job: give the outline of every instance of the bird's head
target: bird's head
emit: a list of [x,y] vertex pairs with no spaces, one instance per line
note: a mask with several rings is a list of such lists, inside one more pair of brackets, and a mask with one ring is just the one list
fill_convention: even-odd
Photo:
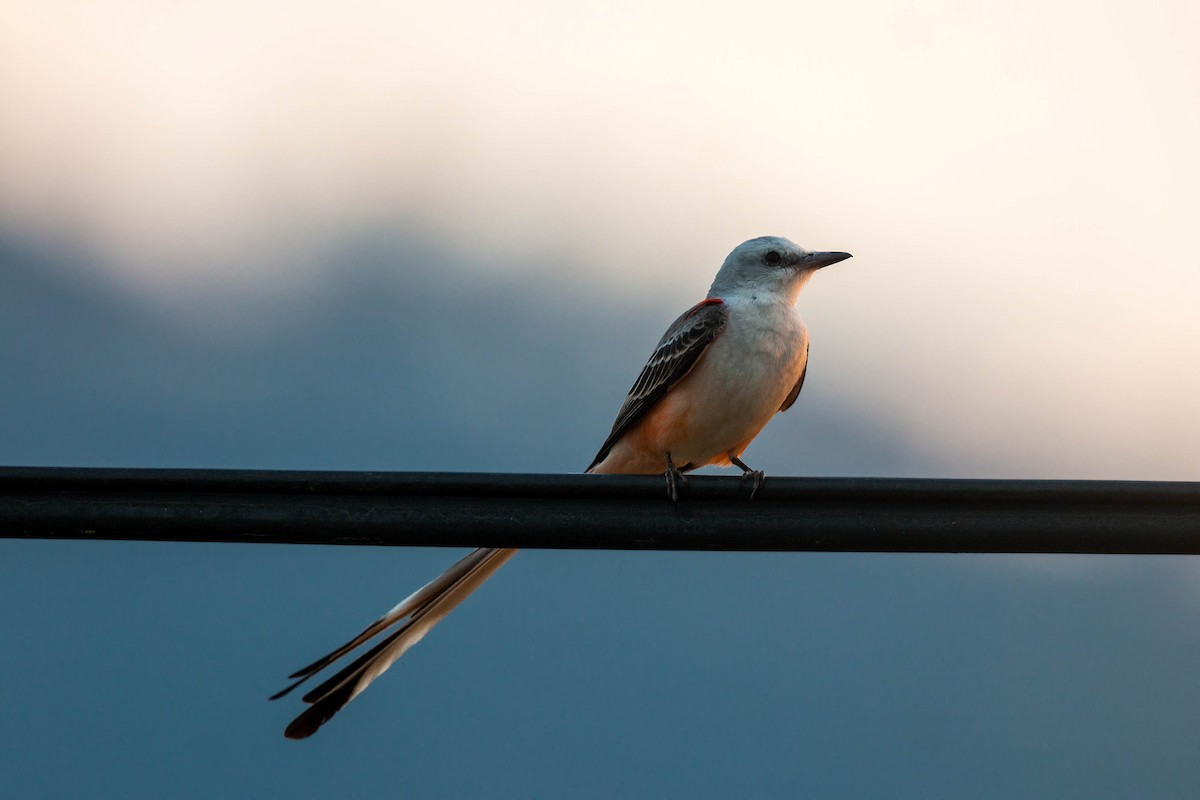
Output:
[[735,294],[770,293],[794,302],[804,284],[817,269],[851,258],[851,254],[843,252],[808,251],[783,237],[765,236],[749,240],[737,246],[726,258],[713,283],[709,297],[720,297]]

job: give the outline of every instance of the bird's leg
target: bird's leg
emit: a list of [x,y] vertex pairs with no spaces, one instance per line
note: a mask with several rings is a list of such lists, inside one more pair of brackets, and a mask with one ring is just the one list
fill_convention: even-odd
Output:
[[751,478],[753,482],[750,497],[751,500],[765,481],[765,473],[760,470],[753,470],[736,456],[730,453],[729,457],[731,463],[741,469],[743,473],[740,479],[744,482],[747,478]]
[[665,477],[667,485],[667,492],[672,502],[677,504],[679,493],[679,487],[687,488],[687,479],[684,473],[679,470],[675,465],[670,454],[666,453],[667,466],[665,472]]

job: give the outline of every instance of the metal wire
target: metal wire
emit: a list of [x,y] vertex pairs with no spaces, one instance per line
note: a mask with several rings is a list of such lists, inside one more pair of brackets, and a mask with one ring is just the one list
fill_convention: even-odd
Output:
[[667,499],[662,477],[642,476],[41,468],[0,468],[0,537],[20,538],[312,544],[761,551],[1006,552],[1200,554],[1200,483],[769,477],[754,499],[736,477],[693,476],[676,506]]

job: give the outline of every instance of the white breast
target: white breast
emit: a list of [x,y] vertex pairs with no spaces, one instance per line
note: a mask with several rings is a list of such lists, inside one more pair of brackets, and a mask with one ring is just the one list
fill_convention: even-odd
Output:
[[778,411],[804,370],[807,354],[808,332],[796,309],[791,304],[732,298],[726,300],[731,310],[728,325],[691,373],[671,394],[679,394],[680,409],[690,421],[685,441],[676,442],[675,463],[728,464],[728,453],[740,454],[741,450]]

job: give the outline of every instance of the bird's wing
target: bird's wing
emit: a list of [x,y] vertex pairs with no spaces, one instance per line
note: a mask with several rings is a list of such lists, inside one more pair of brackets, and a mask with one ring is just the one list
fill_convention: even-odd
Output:
[[787,411],[795,402],[804,384],[808,363],[808,357],[809,349],[806,342],[805,363],[800,375],[796,383],[784,401],[780,408],[780,412]]
[[716,298],[709,298],[694,306],[673,322],[661,339],[629,392],[616,418],[611,432],[601,447],[588,470],[602,461],[620,438],[641,420],[650,409],[677,383],[691,370],[708,347],[720,334],[727,324],[729,312],[725,302]]
[[322,669],[375,636],[398,624],[399,628],[342,670],[303,697],[312,706],[289,725],[284,734],[290,738],[303,738],[309,736],[366,687],[511,557],[516,549],[481,548],[474,551],[370,625],[352,640],[290,676],[299,679],[271,698],[276,699],[285,695]]

